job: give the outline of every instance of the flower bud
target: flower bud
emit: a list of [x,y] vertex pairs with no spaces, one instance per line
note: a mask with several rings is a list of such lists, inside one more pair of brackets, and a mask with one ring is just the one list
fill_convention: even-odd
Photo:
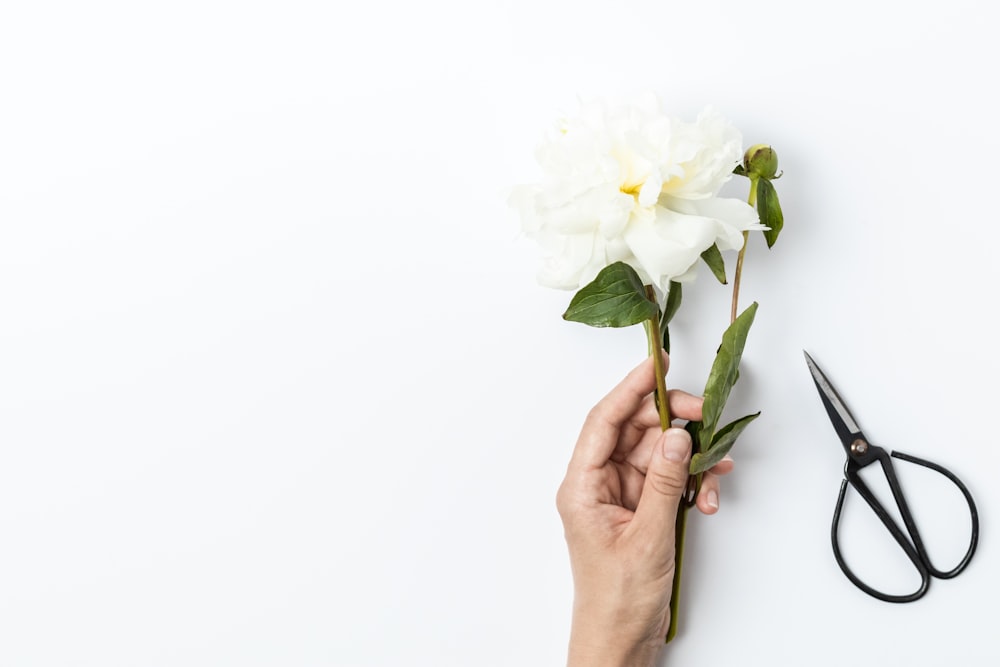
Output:
[[766,179],[771,179],[775,177],[778,167],[778,159],[776,153],[769,145],[761,144],[757,144],[748,148],[744,156],[744,168],[748,176],[757,176]]

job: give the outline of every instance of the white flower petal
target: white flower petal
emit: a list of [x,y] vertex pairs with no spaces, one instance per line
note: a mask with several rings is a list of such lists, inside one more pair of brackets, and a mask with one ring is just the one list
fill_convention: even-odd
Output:
[[699,258],[701,253],[715,242],[717,225],[714,220],[680,213],[658,206],[654,215],[633,218],[623,236],[639,265],[661,288],[673,277],[685,274]]
[[640,190],[638,196],[638,202],[640,206],[645,207],[653,206],[659,198],[662,187],[662,180],[658,170],[653,170],[647,177]]
[[717,240],[720,250],[739,250],[743,245],[743,232],[766,229],[759,221],[756,211],[747,203],[739,200],[728,198],[711,198],[702,200],[688,202],[687,209],[697,215],[716,221],[717,225]]
[[616,191],[614,195],[604,200],[598,214],[601,235],[607,240],[615,239],[621,234],[628,222],[635,203],[632,196]]
[[578,115],[562,120],[535,153],[544,175],[539,184],[515,187],[508,202],[519,211],[525,235],[540,243],[545,261],[539,277],[544,284],[571,289],[587,284],[602,268],[615,261],[627,261],[646,283],[665,289],[668,281],[693,277],[701,252],[716,242],[722,250],[741,248],[743,231],[761,228],[752,208],[740,201],[716,197],[742,155],[740,134],[723,116],[708,108],[693,122],[682,122],[663,113],[658,99],[652,94],[628,104],[612,104],[601,100],[583,104]]
[[594,255],[595,239],[593,235],[580,234],[572,235],[545,235],[538,240],[546,252],[537,277],[539,283],[545,286],[560,289],[576,289],[581,286],[581,275],[593,261]]

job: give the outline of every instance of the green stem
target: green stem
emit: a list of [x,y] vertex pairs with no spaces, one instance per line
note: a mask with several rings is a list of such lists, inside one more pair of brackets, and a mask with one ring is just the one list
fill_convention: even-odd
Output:
[[[649,354],[653,356],[656,378],[656,395],[661,427],[665,432],[671,425],[665,382],[665,372],[662,355],[662,335],[658,314],[643,323],[647,336]],[[678,606],[687,512],[692,503],[688,497],[682,497],[675,519],[675,566],[670,605],[670,621],[665,643],[671,642],[677,632]],[[646,286],[646,297],[656,303],[655,292],[651,286]]]
[[687,516],[690,505],[682,500],[675,521],[675,567],[670,606],[670,620],[668,629],[664,643],[668,643],[676,636],[679,612],[679,595],[683,561]]
[[[739,293],[742,271],[746,249],[749,237],[749,231],[743,231],[743,238],[744,241],[738,255],[733,285],[733,293],[731,309],[731,324],[736,320],[738,313],[738,305]],[[750,189],[748,199],[748,204],[752,207],[756,208],[756,195],[758,176],[750,176]]]
[[687,517],[688,510],[695,505],[696,498],[701,485],[702,473],[689,476],[688,484],[680,503],[675,521],[675,566],[670,603],[670,618],[668,630],[665,639],[665,643],[669,643],[677,634],[679,611],[680,587],[684,557],[684,553]]
[[[665,370],[662,352],[662,338],[659,321],[659,307],[656,314],[645,322],[649,353],[653,357],[656,377],[656,402],[659,414],[660,424],[663,431],[667,430],[671,423],[665,379]],[[654,303],[658,303],[652,286],[646,285],[645,289],[647,298]]]

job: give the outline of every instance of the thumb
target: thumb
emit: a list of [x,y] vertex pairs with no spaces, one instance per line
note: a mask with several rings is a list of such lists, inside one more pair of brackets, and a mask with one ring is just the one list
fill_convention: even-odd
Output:
[[673,535],[675,520],[681,497],[686,488],[689,475],[689,464],[691,453],[691,438],[686,430],[679,428],[670,428],[662,434],[654,450],[648,466],[644,486],[633,520],[636,530],[643,532],[654,539],[673,542]]

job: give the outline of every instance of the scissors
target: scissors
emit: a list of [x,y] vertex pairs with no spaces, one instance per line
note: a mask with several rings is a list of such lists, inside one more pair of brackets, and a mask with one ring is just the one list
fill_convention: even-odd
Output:
[[[932,578],[947,579],[955,577],[964,570],[971,560],[978,544],[979,524],[977,508],[968,489],[953,473],[938,464],[897,451],[889,452],[870,443],[832,385],[810,356],[805,352],[806,361],[826,410],[846,452],[847,458],[844,475],[834,513],[831,534],[834,554],[840,568],[852,583],[863,591],[880,600],[899,603],[914,601],[925,596]],[[968,503],[972,522],[971,542],[965,555],[957,566],[947,571],[940,571],[932,565],[895,472],[892,458],[923,466],[943,475],[958,487]],[[838,536],[841,515],[848,483],[860,494],[885,526],[919,572],[921,580],[920,587],[913,593],[901,595],[888,594],[870,587],[852,572],[842,557]],[[880,464],[906,529],[905,534],[858,474],[862,469],[876,462]]]

